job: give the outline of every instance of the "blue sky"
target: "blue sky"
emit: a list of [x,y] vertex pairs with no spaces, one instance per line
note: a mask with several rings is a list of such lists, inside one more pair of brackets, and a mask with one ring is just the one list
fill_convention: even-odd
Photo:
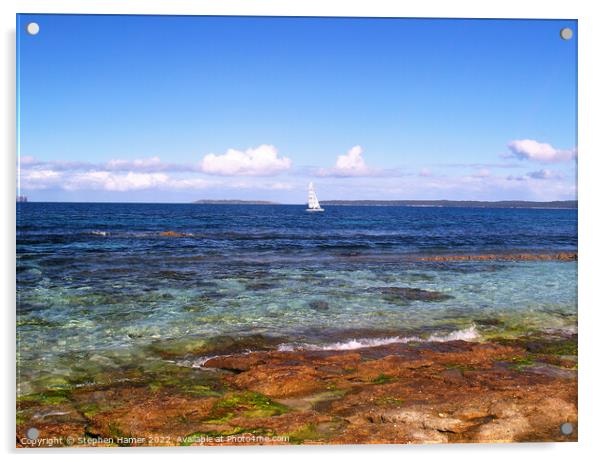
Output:
[[[20,187],[29,200],[187,202],[198,199],[260,199],[297,204],[305,201],[307,182],[314,181],[320,199],[391,199],[556,200],[576,198],[576,77],[577,23],[570,20],[468,20],[40,15],[18,16],[18,60]],[[39,35],[29,36],[24,27],[33,20],[41,25]],[[570,26],[575,32],[573,40],[561,40],[559,30]]]

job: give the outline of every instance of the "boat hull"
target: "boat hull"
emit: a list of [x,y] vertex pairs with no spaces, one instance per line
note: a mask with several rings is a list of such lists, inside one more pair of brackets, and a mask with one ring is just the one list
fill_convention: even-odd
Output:
[[309,209],[309,208],[305,210],[308,212],[324,212],[324,209],[321,208],[317,209]]

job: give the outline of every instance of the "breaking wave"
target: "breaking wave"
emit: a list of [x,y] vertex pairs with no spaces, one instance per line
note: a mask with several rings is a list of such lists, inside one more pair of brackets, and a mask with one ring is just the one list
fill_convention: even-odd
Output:
[[396,336],[392,337],[352,339],[344,342],[338,342],[320,345],[303,343],[287,344],[278,345],[278,351],[325,351],[332,350],[336,351],[351,350],[380,346],[399,343],[420,342],[444,342],[457,340],[472,341],[479,339],[481,336],[474,325],[465,329],[454,331],[448,334],[440,335],[435,334],[425,338],[415,336],[403,337]]

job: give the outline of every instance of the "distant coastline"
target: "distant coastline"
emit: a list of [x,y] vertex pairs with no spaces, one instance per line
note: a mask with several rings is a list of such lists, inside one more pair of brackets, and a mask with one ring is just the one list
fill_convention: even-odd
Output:
[[538,208],[561,209],[578,209],[578,203],[576,200],[539,202],[533,201],[465,201],[443,200],[325,200],[321,202],[324,205],[359,206],[398,206],[421,207],[458,207],[481,208]]
[[[417,207],[454,207],[477,208],[525,208],[534,209],[538,208],[553,209],[578,209],[578,201],[574,200],[564,201],[548,201],[544,202],[530,201],[465,201],[443,200],[325,200],[320,203],[325,206],[394,206]],[[287,205],[269,201],[239,200],[199,200],[194,202],[194,204],[215,205]]]

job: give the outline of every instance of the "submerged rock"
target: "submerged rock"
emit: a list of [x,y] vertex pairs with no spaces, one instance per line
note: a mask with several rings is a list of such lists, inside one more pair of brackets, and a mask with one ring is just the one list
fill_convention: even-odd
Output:
[[163,237],[189,237],[192,235],[188,233],[184,233],[168,230],[170,231],[164,231],[159,233],[160,236]]
[[436,302],[447,300],[453,298],[451,295],[436,291],[431,291],[417,288],[401,287],[382,287],[375,290],[384,295],[387,300],[392,301],[408,302],[413,301]]
[[252,351],[273,348],[282,341],[279,339],[258,334],[253,335],[239,336],[232,336],[224,335],[211,337],[191,336],[178,339],[163,340],[152,343],[149,348],[163,358],[180,358],[190,356],[220,355],[243,352],[248,350]]
[[327,301],[321,300],[313,300],[309,302],[309,307],[312,309],[319,311],[325,311],[329,309],[329,304]]
[[563,261],[576,261],[578,257],[577,252],[559,252],[561,253],[539,254],[529,254],[525,253],[517,254],[497,254],[475,255],[444,255],[424,257],[417,258],[420,261],[447,262],[460,261],[550,261],[554,260]]
[[504,326],[504,321],[494,318],[483,318],[479,319],[474,319],[475,324],[480,325],[478,326],[494,327]]
[[246,284],[246,289],[249,290],[255,291],[272,289],[278,287],[278,286],[275,282],[265,281],[255,280],[257,281],[253,281]]

